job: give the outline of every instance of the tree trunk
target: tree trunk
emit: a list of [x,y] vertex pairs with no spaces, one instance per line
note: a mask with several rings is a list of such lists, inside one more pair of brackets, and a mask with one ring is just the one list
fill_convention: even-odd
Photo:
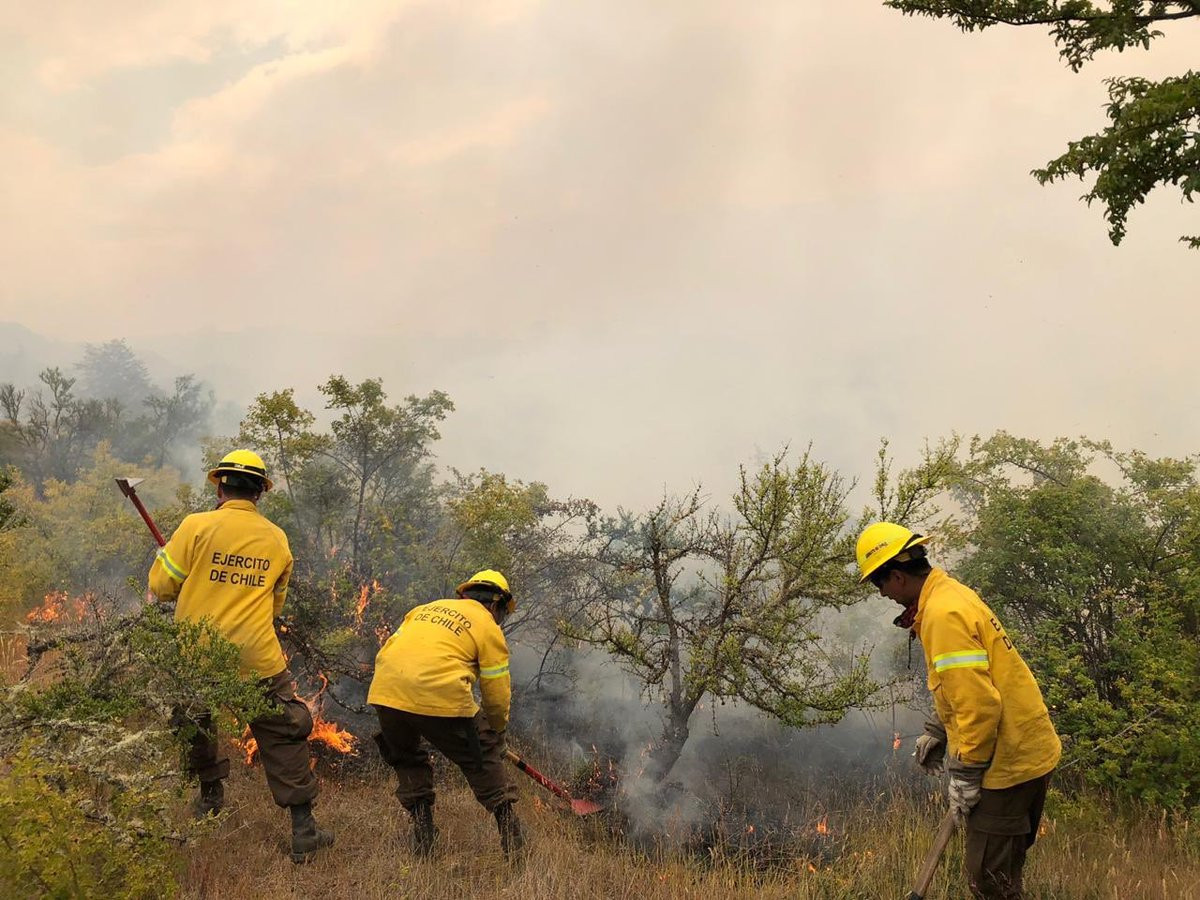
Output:
[[650,753],[646,774],[657,784],[664,783],[681,755],[690,736],[689,723],[690,717],[698,702],[698,697],[670,703],[666,711],[667,715],[660,741]]
[[650,753],[646,773],[656,785],[662,784],[668,777],[671,771],[681,755],[689,735],[686,725],[681,732],[668,726],[664,730],[663,736],[658,744]]

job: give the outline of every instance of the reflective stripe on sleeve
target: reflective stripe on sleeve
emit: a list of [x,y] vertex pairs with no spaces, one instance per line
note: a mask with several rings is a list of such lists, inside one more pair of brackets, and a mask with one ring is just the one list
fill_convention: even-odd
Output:
[[966,650],[940,654],[934,657],[934,663],[935,671],[939,672],[959,668],[980,668],[985,669],[989,668],[988,656],[984,650]]
[[170,577],[179,582],[183,582],[187,577],[188,573],[176,564],[165,548],[158,549],[157,558],[167,572]]
[[480,669],[480,677],[484,679],[496,678],[509,673],[510,665],[506,663],[499,666]]

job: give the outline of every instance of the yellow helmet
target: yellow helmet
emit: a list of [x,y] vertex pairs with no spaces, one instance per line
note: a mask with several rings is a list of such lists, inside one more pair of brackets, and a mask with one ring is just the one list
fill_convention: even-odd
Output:
[[510,614],[516,610],[516,602],[510,591],[508,582],[504,575],[498,571],[489,569],[479,571],[466,581],[458,585],[456,593],[461,597],[465,590],[473,586],[487,587],[499,590],[505,603],[506,612]]
[[893,560],[901,562],[907,561],[906,550],[926,543],[930,538],[916,534],[906,527],[888,522],[877,522],[864,529],[857,541],[856,552],[858,565],[861,573],[859,583],[866,581],[875,571],[886,563]]
[[208,480],[215,485],[222,483],[221,473],[237,473],[248,474],[261,478],[265,485],[265,490],[271,490],[273,484],[267,475],[264,463],[260,456],[251,450],[243,449],[237,449],[227,454],[208,474]]

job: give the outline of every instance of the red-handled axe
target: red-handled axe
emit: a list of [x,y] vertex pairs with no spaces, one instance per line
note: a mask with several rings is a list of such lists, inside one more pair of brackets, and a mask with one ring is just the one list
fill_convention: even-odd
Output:
[[136,478],[116,478],[116,483],[124,495],[129,498],[147,525],[158,545],[163,548],[166,542],[150,515],[137,495],[135,489],[144,479]]

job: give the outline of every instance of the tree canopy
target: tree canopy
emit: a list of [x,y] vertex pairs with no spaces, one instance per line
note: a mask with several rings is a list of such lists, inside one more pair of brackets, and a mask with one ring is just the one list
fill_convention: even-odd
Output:
[[[1114,246],[1125,238],[1129,214],[1159,185],[1176,186],[1189,203],[1200,188],[1200,73],[1191,71],[1158,81],[1137,77],[1108,78],[1107,126],[1100,132],[1070,141],[1066,152],[1031,173],[1043,184],[1073,178],[1095,178],[1082,199],[1090,205],[1098,200],[1103,206]],[[1062,59],[1076,72],[1103,50],[1145,49],[1165,33],[1156,26],[1200,16],[1200,0],[1112,0],[1106,4],[1086,0],[885,0],[885,5],[909,14],[949,20],[967,33],[999,25],[1048,27]],[[1180,238],[1194,249],[1200,248],[1200,235]]]

